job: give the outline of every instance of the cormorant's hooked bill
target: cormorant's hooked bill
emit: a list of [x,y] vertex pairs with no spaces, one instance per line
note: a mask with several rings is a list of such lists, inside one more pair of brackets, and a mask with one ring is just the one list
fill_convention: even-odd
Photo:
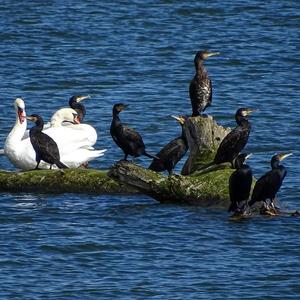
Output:
[[260,111],[258,110],[260,109],[252,108],[241,108],[240,110],[240,114],[243,118],[244,117],[248,116],[254,112]]
[[198,51],[196,54],[195,58],[204,60],[210,57],[219,55],[222,53],[218,52],[210,52],[206,50],[202,51]]
[[292,152],[288,152],[286,153],[281,153],[277,154],[278,160],[281,161],[282,161],[286,158],[294,154]]
[[182,125],[185,123],[186,119],[184,116],[179,116],[171,115],[171,117],[175,119]]
[[72,96],[69,100],[70,103],[73,102],[79,103],[80,102],[83,100],[88,99],[92,98],[91,97],[90,95],[74,95],[76,96]]
[[33,122],[37,122],[38,121],[38,117],[35,115],[29,115],[31,116],[26,116],[26,119],[32,121]]

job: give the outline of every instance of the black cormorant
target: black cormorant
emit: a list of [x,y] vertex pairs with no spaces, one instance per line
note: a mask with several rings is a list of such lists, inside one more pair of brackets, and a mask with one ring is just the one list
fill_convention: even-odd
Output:
[[187,139],[186,138],[183,127],[186,119],[184,116],[171,116],[179,122],[182,128],[182,132],[180,136],[170,142],[161,149],[156,155],[157,159],[153,159],[152,163],[150,164],[149,169],[154,171],[161,172],[167,170],[170,176],[172,174],[173,170],[176,165],[186,153],[188,149]]
[[208,74],[203,64],[204,60],[211,56],[217,55],[221,54],[218,52],[198,51],[195,56],[194,60],[195,70],[196,68],[196,73],[194,77],[190,83],[189,89],[189,93],[192,106],[192,116],[198,116],[202,112],[209,106],[211,105],[212,99],[212,85],[211,81],[208,76]]
[[156,157],[146,152],[144,143],[140,134],[131,128],[123,125],[119,117],[119,113],[129,106],[121,103],[113,105],[113,118],[111,123],[110,132],[113,139],[118,146],[123,150],[124,154],[124,160],[127,160],[128,154],[134,157],[138,157],[142,155],[147,156],[151,158],[155,158]]
[[[251,199],[249,202],[249,206],[251,206],[255,203],[260,201],[264,201],[264,206],[267,210],[268,208],[275,209],[274,202],[273,202],[277,193],[278,192],[287,173],[287,172],[284,166],[279,163],[293,153],[280,153],[275,155],[271,159],[271,167],[272,169],[259,178],[255,184]],[[270,199],[270,204],[269,206],[266,199]]]
[[25,117],[31,121],[35,122],[35,126],[31,128],[29,132],[30,140],[36,154],[36,160],[37,164],[35,169],[38,169],[39,164],[41,160],[42,160],[50,164],[50,170],[54,164],[59,168],[69,168],[60,161],[60,156],[58,147],[55,141],[51,137],[46,134],[42,132],[44,124],[43,118],[38,115],[34,114],[32,115]]
[[214,159],[214,163],[217,164],[228,162],[232,163],[233,161],[243,149],[247,143],[251,129],[251,125],[247,118],[248,115],[257,110],[248,108],[241,108],[237,110],[235,116],[236,122],[238,126],[231,131],[222,141],[218,148],[217,152]]
[[[234,161],[234,168],[236,169],[231,175],[229,179],[229,192],[231,204],[228,210],[230,212],[243,212],[243,208],[247,203],[250,193],[252,181],[252,171],[250,167],[246,164],[244,164],[247,159],[252,155],[250,154],[240,153]],[[240,203],[244,203],[243,207],[240,207]]]
[[80,103],[81,101],[85,99],[90,98],[90,96],[89,95],[85,96],[79,95],[73,95],[69,100],[69,106],[75,110],[78,114],[78,118],[81,124],[85,116],[86,112],[86,110],[83,104]]

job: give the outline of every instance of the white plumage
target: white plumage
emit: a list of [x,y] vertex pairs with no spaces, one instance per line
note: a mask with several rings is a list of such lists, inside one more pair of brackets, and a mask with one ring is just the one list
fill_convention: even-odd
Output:
[[[52,116],[50,125],[46,124],[43,132],[49,135],[57,143],[60,154],[60,160],[70,168],[76,168],[94,159],[103,155],[106,150],[95,150],[93,147],[97,140],[97,134],[95,129],[91,126],[87,124],[72,124],[77,114],[72,108],[64,108],[59,110]],[[35,154],[28,135],[25,107],[25,103],[21,98],[17,98],[14,104],[16,112],[16,121],[14,126],[6,140],[4,148],[4,153],[15,166],[24,170],[32,169],[36,166]],[[48,169],[50,165],[42,161],[39,167],[41,168]]]

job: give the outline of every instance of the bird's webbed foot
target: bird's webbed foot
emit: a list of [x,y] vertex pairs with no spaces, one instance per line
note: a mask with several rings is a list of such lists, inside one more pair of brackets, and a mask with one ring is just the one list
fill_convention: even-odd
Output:
[[240,213],[244,216],[248,216],[252,215],[251,209],[250,208],[247,202],[245,202],[240,208],[239,206]]
[[249,217],[252,215],[251,211],[247,203],[240,206],[238,206],[235,210],[233,214],[231,215],[230,219],[235,220],[237,220]]
[[84,163],[83,163],[78,167],[81,168],[88,169],[88,164],[90,163],[86,162]]
[[172,172],[168,174],[169,179],[170,177],[177,178],[181,178],[182,176],[182,175]]
[[272,201],[271,202],[270,204],[265,201],[264,200],[262,207],[260,209],[260,214],[265,215],[271,216],[275,216],[279,215],[279,210],[277,210],[277,209]]

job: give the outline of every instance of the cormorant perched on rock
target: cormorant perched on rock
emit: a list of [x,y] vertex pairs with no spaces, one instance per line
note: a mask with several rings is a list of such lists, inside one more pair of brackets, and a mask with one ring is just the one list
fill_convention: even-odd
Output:
[[171,116],[179,122],[182,128],[182,132],[180,136],[174,139],[162,148],[155,156],[159,159],[154,158],[151,164],[150,163],[149,169],[154,171],[161,172],[167,170],[170,176],[171,175],[175,166],[186,153],[188,149],[187,139],[186,138],[183,127],[186,119],[184,116]]
[[86,112],[86,110],[83,104],[80,103],[81,101],[85,99],[90,98],[90,96],[89,95],[85,96],[79,95],[73,95],[69,100],[69,106],[75,110],[78,114],[78,118],[81,124],[85,116]]
[[[252,180],[252,171],[250,167],[246,164],[244,164],[247,159],[252,155],[250,154],[240,153],[234,161],[234,168],[236,169],[231,175],[229,179],[229,192],[231,204],[228,210],[230,212],[242,212],[242,214],[244,210],[243,208],[247,202],[249,198],[251,188]],[[240,203],[244,202],[243,207],[240,207]]]
[[196,73],[194,77],[190,83],[189,89],[189,93],[191,101],[192,107],[192,116],[198,116],[202,112],[209,106],[211,105],[212,99],[212,85],[211,81],[208,76],[208,74],[203,64],[204,60],[211,56],[217,55],[221,54],[218,52],[198,51],[195,56],[194,60],[195,70],[196,68]]
[[[252,206],[255,202],[263,201],[264,203],[263,209],[267,210],[271,209],[275,209],[274,202],[275,197],[280,188],[285,177],[287,172],[284,166],[279,163],[293,153],[280,153],[275,155],[271,159],[271,167],[272,169],[259,178],[255,184],[251,199],[249,202],[249,206]],[[270,199],[270,206],[267,202],[267,199]]]
[[31,143],[35,151],[36,155],[36,160],[37,164],[35,168],[37,170],[41,160],[42,160],[50,164],[50,170],[54,164],[59,168],[69,168],[60,161],[60,156],[58,147],[55,141],[51,137],[46,134],[42,132],[44,124],[43,118],[38,115],[34,114],[32,115],[25,117],[31,121],[35,122],[35,126],[30,129],[29,134]]
[[251,124],[246,117],[257,109],[243,108],[239,108],[235,115],[236,122],[238,126],[231,131],[222,141],[218,149],[214,159],[214,163],[217,164],[228,162],[232,163],[233,161],[243,149],[247,143],[251,128]]
[[146,152],[144,143],[140,134],[131,128],[123,125],[119,117],[119,113],[129,106],[121,103],[113,105],[113,118],[111,123],[110,132],[113,139],[118,146],[123,150],[124,154],[124,160],[127,160],[128,154],[134,157],[138,157],[142,155],[147,156],[151,158],[155,158],[156,157]]

